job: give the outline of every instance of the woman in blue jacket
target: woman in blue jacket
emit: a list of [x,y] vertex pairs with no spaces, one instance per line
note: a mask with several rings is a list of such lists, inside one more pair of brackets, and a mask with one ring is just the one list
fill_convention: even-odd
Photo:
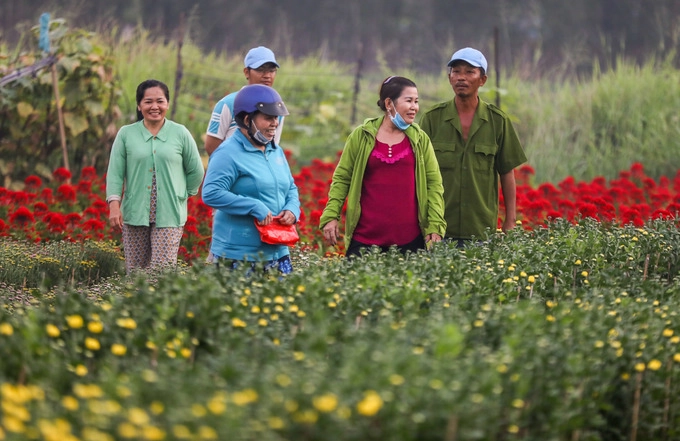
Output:
[[253,221],[263,225],[269,225],[275,215],[280,217],[280,224],[295,225],[300,214],[300,205],[298,191],[283,150],[275,144],[274,139],[280,116],[288,115],[288,111],[280,96],[273,88],[259,84],[244,86],[238,93],[234,102],[234,113],[238,128],[235,134],[223,142],[210,157],[202,192],[204,202],[217,210],[214,220],[211,251],[220,264],[235,267],[242,261],[265,263],[265,268],[276,268],[284,274],[292,272],[288,246],[284,245],[274,245],[263,243]]

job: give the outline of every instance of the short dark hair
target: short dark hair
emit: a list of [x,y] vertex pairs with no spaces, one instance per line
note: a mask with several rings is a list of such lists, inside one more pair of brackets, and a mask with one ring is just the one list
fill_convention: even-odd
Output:
[[407,78],[399,76],[391,76],[382,81],[379,91],[379,99],[376,103],[381,110],[386,111],[385,100],[389,97],[394,103],[406,87],[417,87],[413,81]]
[[[168,102],[170,101],[170,95],[168,86],[164,83],[158,80],[152,79],[148,79],[139,84],[136,91],[136,102],[138,106],[144,97],[145,91],[150,88],[157,87],[161,88]],[[137,109],[137,120],[139,121],[143,119],[142,113]]]

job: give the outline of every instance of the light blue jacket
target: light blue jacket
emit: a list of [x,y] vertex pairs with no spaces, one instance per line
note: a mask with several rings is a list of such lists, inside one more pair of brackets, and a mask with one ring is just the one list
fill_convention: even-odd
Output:
[[290,254],[286,245],[271,245],[261,242],[259,234],[254,224],[254,219],[263,220],[270,211],[275,216],[286,210],[291,211],[299,220],[300,208],[298,190],[296,186],[283,150],[268,144],[264,153],[256,147],[238,130],[233,136],[225,140],[210,157],[201,195],[205,203],[217,210],[214,219],[211,251],[215,256],[238,260],[275,260]]

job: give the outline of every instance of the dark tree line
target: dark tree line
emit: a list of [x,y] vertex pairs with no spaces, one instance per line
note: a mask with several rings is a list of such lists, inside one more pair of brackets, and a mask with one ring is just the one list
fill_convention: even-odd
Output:
[[620,55],[641,62],[652,56],[674,55],[680,41],[680,0],[331,0],[164,0],[160,2],[137,0],[120,1],[62,0],[3,0],[0,4],[0,39],[15,44],[22,31],[37,23],[40,12],[51,12],[54,17],[66,18],[72,26],[95,30],[129,26],[143,26],[165,39],[176,38],[181,24],[195,43],[206,50],[230,54],[241,54],[254,45],[267,45],[278,53],[299,57],[313,54],[343,62],[354,62],[362,52],[367,64],[382,62],[393,68],[406,68],[418,71],[432,71],[440,69],[455,48],[470,45],[481,49],[492,57],[495,32],[498,36],[499,58],[503,66],[524,69],[529,76],[558,68],[568,72],[588,71],[596,59],[603,67],[613,66]]

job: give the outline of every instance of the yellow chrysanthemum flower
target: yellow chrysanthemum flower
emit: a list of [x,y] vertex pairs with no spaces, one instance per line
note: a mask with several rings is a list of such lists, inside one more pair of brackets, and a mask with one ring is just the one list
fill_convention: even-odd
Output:
[[192,435],[190,430],[187,426],[183,425],[174,425],[172,429],[173,433],[174,436],[178,439],[190,439]]
[[406,379],[402,376],[397,374],[392,374],[391,376],[390,374],[389,380],[391,384],[396,386],[404,384],[405,380]]
[[121,356],[125,355],[127,351],[127,349],[125,345],[116,343],[111,346],[111,351],[114,355]]
[[46,327],[46,331],[48,336],[54,338],[56,338],[60,336],[60,331],[58,327],[52,324],[47,324]]
[[147,413],[144,409],[134,407],[128,410],[128,420],[132,423],[138,426],[141,426],[149,423],[150,419],[149,415]]
[[198,435],[199,439],[208,440],[213,440],[218,439],[218,435],[216,431],[211,427],[207,426],[201,426],[198,430]]
[[239,406],[243,406],[257,401],[259,397],[257,392],[253,389],[244,389],[246,390],[235,392],[232,396],[232,400],[235,404]]
[[316,423],[318,419],[318,415],[316,411],[309,409],[303,411],[294,413],[292,417],[295,422],[303,424],[312,424]]
[[270,417],[268,420],[268,426],[272,429],[277,430],[282,429],[285,427],[285,423],[282,418],[276,417]]
[[103,330],[103,323],[98,321],[92,321],[88,323],[87,327],[89,331],[95,334],[100,334]]
[[136,329],[137,325],[134,319],[128,317],[126,318],[120,318],[116,320],[116,324],[120,327],[126,329],[132,330]]
[[77,315],[72,315],[66,316],[67,325],[71,328],[73,329],[77,329],[82,328],[84,324],[84,320],[81,316],[76,314]]
[[101,347],[100,342],[96,339],[91,337],[87,337],[86,339],[85,337],[85,346],[88,350],[95,351],[99,350]]
[[373,390],[369,390],[365,392],[364,397],[356,406],[358,413],[364,416],[373,416],[379,412],[383,405],[383,400],[377,392]]
[[655,371],[661,368],[662,364],[663,363],[659,360],[657,359],[654,359],[650,360],[647,366],[648,369]]
[[242,320],[239,318],[233,318],[232,321],[232,326],[235,327],[241,327],[245,328],[246,327],[246,323]]
[[161,429],[157,427],[153,426],[144,426],[142,429],[142,435],[143,439],[151,441],[160,441],[166,439],[166,432]]
[[63,407],[68,410],[70,411],[74,411],[78,409],[79,407],[79,402],[75,397],[68,395],[62,398],[61,402]]
[[0,335],[10,335],[14,334],[14,328],[8,323],[0,323]]
[[123,422],[118,425],[118,434],[124,438],[131,439],[137,439],[139,435],[137,432],[137,428],[131,424]]
[[337,396],[331,393],[321,395],[313,398],[313,406],[320,412],[325,413],[329,413],[333,411],[337,408],[338,402]]
[[193,416],[197,418],[201,418],[207,415],[207,411],[205,407],[200,404],[196,403],[191,406],[191,411]]
[[153,401],[150,406],[150,411],[155,415],[159,415],[163,413],[165,409],[165,407],[163,403],[159,401]]
[[210,399],[207,404],[207,407],[210,412],[215,415],[219,415],[223,414],[226,410],[226,406],[225,397],[217,396]]

